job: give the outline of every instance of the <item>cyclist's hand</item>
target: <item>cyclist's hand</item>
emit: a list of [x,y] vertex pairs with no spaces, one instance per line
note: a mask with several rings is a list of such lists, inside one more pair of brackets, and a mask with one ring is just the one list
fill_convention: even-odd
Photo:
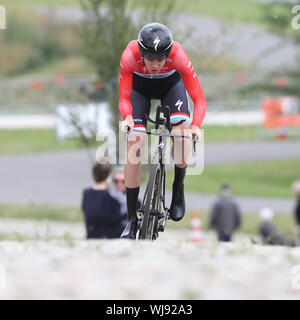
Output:
[[194,126],[190,127],[192,128],[192,135],[195,134],[197,135],[197,144],[202,138],[201,132],[199,127]]
[[120,130],[123,132],[127,132],[127,125],[128,126],[130,127],[130,131],[129,129],[128,133],[131,133],[133,131],[134,123],[133,119],[131,115],[128,115],[125,120],[120,123]]

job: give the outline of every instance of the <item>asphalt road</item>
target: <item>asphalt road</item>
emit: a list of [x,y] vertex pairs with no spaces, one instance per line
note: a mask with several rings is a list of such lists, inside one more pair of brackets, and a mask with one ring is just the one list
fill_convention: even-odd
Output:
[[[39,154],[13,155],[0,156],[0,201],[18,203],[28,203],[62,205],[80,205],[82,189],[92,184],[90,172],[90,163],[85,151],[77,151],[43,153]],[[232,163],[238,163],[250,161],[290,158],[300,158],[300,141],[287,141],[283,142],[265,142],[249,143],[251,142],[206,144],[204,149],[205,167],[219,164]],[[250,212],[257,211],[263,206],[269,206],[280,212],[291,212],[295,202],[291,199],[283,199],[247,197],[236,197],[243,211]],[[191,193],[187,193],[186,197],[187,209],[193,209],[208,210],[210,207],[215,197],[211,195]],[[170,200],[170,193],[168,197]]]

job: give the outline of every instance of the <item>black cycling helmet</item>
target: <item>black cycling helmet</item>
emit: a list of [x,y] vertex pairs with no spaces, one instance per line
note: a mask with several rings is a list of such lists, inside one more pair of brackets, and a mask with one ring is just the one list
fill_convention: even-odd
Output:
[[158,59],[159,60],[163,60],[167,58],[171,50],[173,44],[173,40],[171,31],[165,25],[158,23],[149,23],[143,27],[140,31],[138,35],[138,43],[141,54],[143,58],[145,57],[150,60]]

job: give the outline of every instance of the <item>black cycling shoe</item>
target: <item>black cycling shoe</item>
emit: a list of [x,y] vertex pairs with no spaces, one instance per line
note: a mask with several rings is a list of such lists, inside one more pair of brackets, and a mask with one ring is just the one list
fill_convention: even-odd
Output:
[[185,211],[185,206],[184,187],[184,183],[183,183],[185,175],[186,169],[186,167],[182,168],[175,166],[175,174],[172,191],[172,200],[170,210],[169,209],[170,214],[170,218],[174,221],[179,221],[184,217]]
[[135,188],[126,188],[127,212],[127,219],[128,221],[126,226],[122,234],[121,233],[121,238],[128,239],[136,239],[137,227],[138,222],[137,213],[137,202],[139,191],[139,187]]
[[137,228],[137,224],[138,220],[137,217],[132,217],[132,219],[128,221],[126,226],[122,234],[121,233],[121,238],[128,239],[136,239]]

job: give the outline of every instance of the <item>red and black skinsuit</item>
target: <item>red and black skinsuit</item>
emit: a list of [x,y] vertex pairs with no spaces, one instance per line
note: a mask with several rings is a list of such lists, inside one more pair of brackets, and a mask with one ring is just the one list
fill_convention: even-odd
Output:
[[145,114],[149,114],[150,110],[150,99],[160,99],[162,105],[167,105],[170,107],[171,121],[178,121],[185,119],[190,125],[190,113],[186,93],[186,89],[194,104],[192,126],[200,127],[206,111],[206,100],[202,91],[199,81],[188,56],[182,47],[178,42],[174,41],[171,51],[164,65],[159,74],[150,75],[144,63],[140,53],[137,40],[133,40],[127,46],[122,55],[120,65],[120,88],[119,109],[124,119],[128,115],[132,115],[134,120],[134,127],[146,128],[146,119]]

